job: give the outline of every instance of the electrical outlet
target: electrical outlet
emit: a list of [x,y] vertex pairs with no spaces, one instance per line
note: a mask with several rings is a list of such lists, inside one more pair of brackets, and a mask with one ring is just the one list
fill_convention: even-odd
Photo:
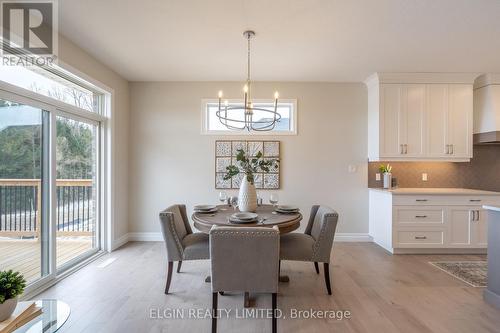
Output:
[[422,173],[422,181],[427,181],[428,179],[428,174],[426,173]]
[[356,165],[349,165],[348,168],[348,172],[350,173],[354,173],[358,170],[357,169]]
[[381,174],[380,173],[376,173],[376,181],[380,181],[381,179]]

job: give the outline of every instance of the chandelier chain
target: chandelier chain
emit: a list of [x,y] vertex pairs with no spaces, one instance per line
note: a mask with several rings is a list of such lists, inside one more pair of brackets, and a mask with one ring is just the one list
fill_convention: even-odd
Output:
[[247,82],[250,82],[250,63],[251,51],[251,47],[250,42],[251,44],[250,38],[251,40],[251,36],[249,33],[247,36]]

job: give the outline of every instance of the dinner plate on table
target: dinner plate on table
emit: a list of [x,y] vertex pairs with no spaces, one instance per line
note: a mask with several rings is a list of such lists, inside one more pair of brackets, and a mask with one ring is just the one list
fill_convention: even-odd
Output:
[[288,205],[280,205],[276,207],[278,209],[284,211],[297,211],[300,209],[296,206]]
[[229,221],[233,223],[253,223],[258,222],[259,217],[258,214],[253,213],[242,212],[233,214],[229,217]]
[[299,209],[297,206],[285,205],[279,205],[281,206],[277,206],[275,210],[277,213],[284,214],[294,214],[299,213]]
[[217,211],[217,206],[213,205],[198,205],[194,206],[194,211],[198,213],[213,213]]

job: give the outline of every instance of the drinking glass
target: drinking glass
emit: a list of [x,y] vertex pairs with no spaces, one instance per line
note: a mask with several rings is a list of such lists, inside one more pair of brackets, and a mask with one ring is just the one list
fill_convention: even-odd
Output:
[[270,199],[269,197],[269,201],[275,208],[279,200],[279,198],[278,194],[271,194]]
[[[227,195],[225,191],[221,191],[219,194],[219,200],[223,205],[226,204],[227,204]],[[222,210],[225,210],[223,207]]]
[[236,212],[236,210],[238,206],[238,197],[234,196],[230,198],[230,204],[233,208]]

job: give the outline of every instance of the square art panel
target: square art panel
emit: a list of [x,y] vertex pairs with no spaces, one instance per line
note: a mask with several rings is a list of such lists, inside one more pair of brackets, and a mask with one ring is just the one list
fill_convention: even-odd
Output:
[[280,142],[278,141],[264,141],[263,144],[263,148],[264,156],[269,157],[279,157],[280,149]]
[[[231,164],[236,165],[236,155],[238,149],[243,149],[250,156],[256,156],[259,151],[263,153],[264,159],[280,159],[280,141],[264,140],[217,140],[215,143],[215,185],[216,189],[239,189],[244,174],[240,174],[229,180],[224,180],[223,178],[226,172],[226,167]],[[280,178],[281,160],[276,167],[271,169],[268,174],[261,172],[254,174],[255,180],[255,185],[257,189],[280,189]]]
[[216,188],[221,189],[230,189],[231,187],[231,180],[224,180],[224,173],[216,173],[216,178],[215,176],[216,182]]
[[231,163],[231,157],[217,157],[216,160],[216,172],[220,172],[225,173],[226,171],[226,167],[230,165]]

